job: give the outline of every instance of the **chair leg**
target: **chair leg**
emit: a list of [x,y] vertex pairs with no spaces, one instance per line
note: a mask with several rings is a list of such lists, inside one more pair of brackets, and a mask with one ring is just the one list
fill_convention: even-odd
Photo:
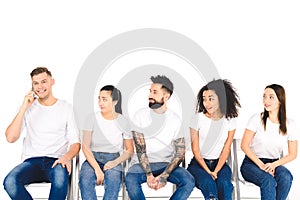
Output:
[[79,200],[79,188],[78,184],[79,166],[79,155],[77,155],[72,161],[72,172],[70,176],[69,185],[69,190],[67,198],[67,200]]
[[127,160],[128,161],[124,161],[123,164],[123,169],[122,184],[122,200],[129,200],[129,197],[127,192],[126,189],[125,179],[126,173],[128,170],[128,165],[129,161]]
[[238,166],[237,149],[237,142],[235,138],[233,141],[233,156],[234,154],[233,163],[233,180],[235,181],[235,185],[236,189],[235,188],[236,196],[237,200],[240,200],[240,192],[239,179]]
[[[231,150],[230,153],[228,157],[227,162],[232,171],[232,181],[236,180],[235,179],[234,169],[232,155],[233,154]],[[236,185],[233,189],[232,194],[232,199],[236,200],[234,199],[236,199]]]

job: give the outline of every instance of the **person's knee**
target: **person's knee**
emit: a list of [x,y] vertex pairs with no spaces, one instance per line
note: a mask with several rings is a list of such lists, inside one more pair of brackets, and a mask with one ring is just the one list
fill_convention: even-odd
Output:
[[68,185],[68,182],[69,176],[67,172],[66,168],[64,168],[60,165],[57,165],[54,169],[53,167],[52,180],[52,185],[58,188],[62,188],[67,186],[65,185]]
[[177,186],[180,187],[184,188],[187,191],[192,191],[195,186],[195,180],[193,176],[189,173],[187,173],[183,178],[182,176],[181,180]]
[[187,188],[192,188],[193,189],[195,185],[195,180],[193,176],[191,175],[192,176],[188,176],[185,180],[185,184]]
[[125,177],[125,184],[127,189],[130,185],[132,185],[135,179],[134,180],[134,175],[131,173],[127,173]]
[[210,177],[202,177],[201,179],[197,179],[197,181],[195,178],[195,187],[201,190],[202,191],[206,191],[211,189],[209,188],[215,188],[216,184],[216,182]]
[[260,185],[264,187],[275,188],[277,184],[275,179],[270,175],[271,176],[265,176],[262,180],[262,184]]
[[3,182],[3,185],[5,190],[10,189],[10,190],[14,188],[15,188],[16,184],[16,178],[12,176],[6,176]]
[[286,184],[291,184],[293,180],[293,177],[290,171],[287,170],[283,173],[281,173],[277,175],[277,177],[278,181],[283,182]]
[[93,184],[93,183],[90,178],[83,176],[83,174],[80,174],[79,179],[79,185],[81,188],[87,185],[89,185]]
[[95,178],[96,178],[95,171],[93,167],[86,161],[82,164],[79,175],[79,178],[83,180],[87,179],[89,180]]
[[113,183],[112,184],[117,186],[121,184],[122,180],[122,172],[117,170],[114,170],[110,169],[112,170],[107,170],[105,173],[105,180],[104,178],[105,183],[109,183],[109,184]]
[[225,191],[232,191],[233,189],[233,185],[231,181],[232,180],[225,179],[216,180],[218,181],[218,188],[220,188]]
[[127,173],[125,179],[125,183],[127,191],[131,190],[129,191],[134,192],[134,190],[136,190],[139,186],[140,188],[140,184],[138,180],[137,174],[133,173]]
[[190,192],[192,192],[195,186],[195,182],[194,177],[193,179],[189,179],[189,181],[187,181],[186,185],[186,189]]

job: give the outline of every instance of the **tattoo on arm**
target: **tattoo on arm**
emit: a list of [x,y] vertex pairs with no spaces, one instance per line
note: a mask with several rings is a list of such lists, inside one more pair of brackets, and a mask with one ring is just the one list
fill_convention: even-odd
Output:
[[133,137],[136,149],[138,159],[139,159],[140,164],[142,168],[146,174],[147,175],[151,175],[152,173],[152,172],[148,158],[146,152],[146,145],[143,133],[138,133],[134,131],[133,132]]
[[183,160],[184,159],[185,151],[185,142],[184,138],[179,138],[174,141],[175,151],[175,152],[174,156],[172,160],[163,173],[161,174],[159,182],[166,183],[167,181],[167,179],[174,169],[176,169]]

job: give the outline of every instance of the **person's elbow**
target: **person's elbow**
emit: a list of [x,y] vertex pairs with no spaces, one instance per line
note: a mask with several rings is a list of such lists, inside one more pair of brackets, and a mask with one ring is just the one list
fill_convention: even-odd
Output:
[[17,139],[15,137],[7,136],[6,138],[7,142],[12,143],[14,143]]
[[249,145],[245,144],[246,143],[241,143],[240,147],[243,152],[247,152],[247,149],[249,149]]
[[14,136],[16,135],[10,132],[11,131],[6,131],[5,135],[6,137],[7,142],[12,143],[16,142],[17,141],[19,137],[18,136]]

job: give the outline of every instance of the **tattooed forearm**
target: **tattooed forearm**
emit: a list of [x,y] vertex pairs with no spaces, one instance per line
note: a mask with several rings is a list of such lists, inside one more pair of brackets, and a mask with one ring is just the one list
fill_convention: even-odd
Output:
[[184,159],[185,151],[185,142],[184,138],[180,138],[174,141],[175,150],[175,152],[174,156],[172,160],[163,173],[161,174],[159,182],[167,182],[167,179],[174,169],[176,169],[183,160]]
[[142,133],[138,133],[134,131],[133,132],[133,137],[136,149],[137,156],[139,160],[141,166],[144,171],[147,175],[151,175],[152,173],[152,172],[148,158],[146,152],[146,145],[145,141],[144,136]]

